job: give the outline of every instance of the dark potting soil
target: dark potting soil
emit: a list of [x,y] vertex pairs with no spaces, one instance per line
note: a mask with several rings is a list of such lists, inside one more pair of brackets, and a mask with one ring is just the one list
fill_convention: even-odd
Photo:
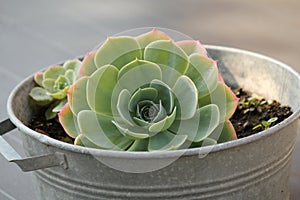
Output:
[[46,120],[45,116],[44,115],[45,111],[41,111],[39,116],[35,116],[32,120],[29,126],[30,126],[31,129],[35,130],[35,131],[48,136],[55,139],[65,142],[73,144],[74,143],[74,139],[68,136],[65,132],[61,125],[58,121],[57,119]]
[[[288,106],[282,106],[279,102],[275,101],[269,101],[257,95],[246,92],[241,89],[236,89],[234,92],[238,98],[240,98],[238,106],[234,114],[230,120],[235,128],[238,138],[245,137],[259,132],[275,125],[279,123],[288,117],[292,114],[291,108]],[[30,128],[40,133],[61,141],[73,144],[74,143],[74,139],[68,136],[65,132],[60,124],[57,119],[53,119],[47,121],[44,116],[44,112],[39,112],[42,114],[33,118],[31,123]]]
[[291,107],[287,106],[283,106],[278,102],[274,100],[267,100],[255,94],[251,94],[242,90],[241,88],[234,90],[234,92],[238,98],[240,98],[237,109],[234,114],[230,119],[236,131],[238,138],[242,138],[259,132],[267,129],[279,123],[288,117],[292,114]]

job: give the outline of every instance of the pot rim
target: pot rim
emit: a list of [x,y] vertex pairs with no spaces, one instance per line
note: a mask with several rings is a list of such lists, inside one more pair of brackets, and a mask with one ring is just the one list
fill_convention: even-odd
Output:
[[[91,154],[96,156],[100,156],[120,158],[137,158],[141,159],[158,158],[172,158],[180,156],[189,156],[203,154],[212,153],[220,151],[245,145],[256,141],[262,138],[268,137],[272,134],[276,133],[287,125],[290,124],[300,117],[300,107],[295,110],[292,115],[283,121],[272,127],[268,129],[252,135],[243,138],[214,145],[210,146],[187,149],[167,151],[143,152],[133,152],[110,150],[98,149],[79,146],[63,142],[37,132],[31,129],[21,122],[16,116],[13,111],[13,107],[12,103],[15,96],[20,86],[24,84],[28,80],[32,79],[32,75],[31,75],[17,85],[12,91],[9,96],[7,104],[7,109],[8,115],[13,124],[19,129],[26,134],[38,140],[42,143],[55,147],[59,149],[69,151],[85,154]],[[246,50],[236,48],[220,46],[210,45],[204,45],[206,49],[221,50],[231,52],[243,53],[244,54],[260,58],[277,64],[297,77],[300,82],[300,75],[293,69],[289,66],[279,61],[264,55]]]

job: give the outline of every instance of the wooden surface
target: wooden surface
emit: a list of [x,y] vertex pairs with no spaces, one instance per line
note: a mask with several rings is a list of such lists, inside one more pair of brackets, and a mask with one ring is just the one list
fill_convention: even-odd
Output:
[[[140,27],[163,27],[177,30],[199,40],[205,44],[212,44],[228,46],[255,51],[273,57],[290,65],[300,73],[300,0],[255,0],[251,1],[229,0],[167,0],[163,1],[131,0],[53,0],[49,1],[45,0],[36,1],[32,0],[0,0],[0,58],[1,62],[0,69],[0,120],[7,118],[6,109],[6,101],[10,92],[17,83],[35,72],[52,64],[84,54],[92,49],[108,35],[112,35],[125,30]],[[0,155],[0,200],[15,199],[30,200],[35,199],[31,178],[31,173],[23,173],[13,164],[8,163]],[[300,199],[300,141],[298,140],[294,155],[290,182],[291,186],[292,199]],[[13,131],[4,137],[22,154],[22,144],[17,132]]]

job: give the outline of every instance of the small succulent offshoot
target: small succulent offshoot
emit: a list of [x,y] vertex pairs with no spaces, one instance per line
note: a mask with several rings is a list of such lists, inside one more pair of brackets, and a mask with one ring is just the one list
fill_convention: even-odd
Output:
[[181,41],[174,41],[163,32],[154,29],[153,31],[134,37],[127,36],[109,37],[99,49],[86,55],[80,68],[80,79],[68,89],[68,102],[59,114],[59,120],[67,134],[75,139],[75,145],[105,149],[128,151],[160,151],[187,148],[219,143],[237,139],[236,133],[229,119],[236,109],[238,100],[229,87],[225,85],[218,73],[217,62],[209,58],[205,49],[198,41],[191,40]]
[[36,73],[34,77],[34,81],[38,86],[33,88],[29,94],[36,103],[41,106],[47,106],[45,113],[45,118],[48,120],[52,119],[56,117],[58,112],[60,112],[63,107],[67,102],[67,92],[70,86],[77,80],[80,67],[81,63],[78,59],[65,62],[63,66],[57,65],[58,66],[53,66],[49,68],[45,71]]

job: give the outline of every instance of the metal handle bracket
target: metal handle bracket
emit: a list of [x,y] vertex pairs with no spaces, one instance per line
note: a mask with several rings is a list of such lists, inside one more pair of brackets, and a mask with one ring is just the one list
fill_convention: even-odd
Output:
[[3,135],[8,132],[16,128],[16,126],[8,119],[5,120],[1,122],[0,123],[0,135]]
[[16,128],[14,124],[8,119],[0,123],[0,154],[1,154],[5,157],[8,162],[13,162],[17,164],[24,172],[37,170],[40,169],[51,167],[55,167],[60,166],[67,170],[68,166],[65,154],[58,152],[51,154],[22,158],[15,150],[1,135],[3,135],[8,132]]

